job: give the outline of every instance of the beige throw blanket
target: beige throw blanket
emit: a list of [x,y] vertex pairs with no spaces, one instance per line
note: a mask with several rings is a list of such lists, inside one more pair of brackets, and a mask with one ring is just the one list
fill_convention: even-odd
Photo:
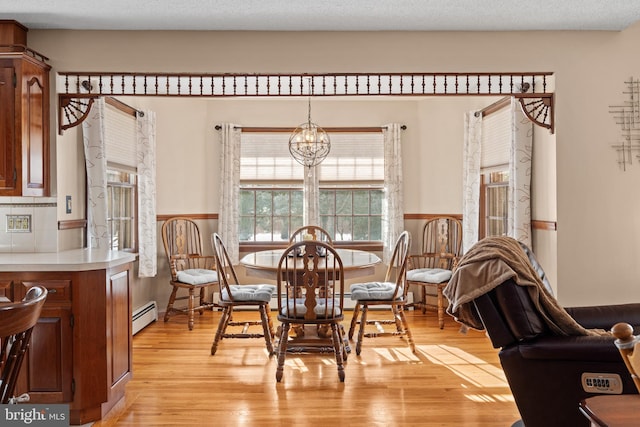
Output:
[[602,330],[588,330],[579,325],[558,303],[545,287],[530,263],[526,254],[515,239],[508,237],[488,237],[475,244],[460,260],[449,283],[443,291],[450,303],[447,312],[459,322],[468,327],[480,330],[485,329],[471,301],[488,292],[508,279],[513,279],[518,285],[526,287],[535,306],[551,331],[559,335],[601,335],[607,333]]

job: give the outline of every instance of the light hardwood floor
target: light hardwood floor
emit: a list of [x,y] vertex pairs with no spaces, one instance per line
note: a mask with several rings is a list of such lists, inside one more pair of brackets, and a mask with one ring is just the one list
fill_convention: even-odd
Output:
[[[463,336],[454,320],[447,318],[444,330],[438,329],[434,313],[407,312],[416,345],[416,354],[412,354],[403,340],[397,337],[365,338],[361,355],[350,354],[345,368],[347,380],[340,384],[332,354],[292,354],[287,357],[282,383],[275,381],[276,358],[267,356],[263,339],[224,339],[213,357],[209,351],[220,313],[208,311],[202,316],[197,315],[194,330],[188,331],[185,317],[172,317],[167,324],[159,320],[138,333],[133,340],[133,378],[127,386],[125,398],[94,427],[119,426],[425,426],[487,427],[510,426],[520,417],[498,361],[497,352],[482,332],[470,331]],[[258,312],[239,312],[234,315],[239,320]],[[350,320],[352,312],[346,312],[346,320]]]

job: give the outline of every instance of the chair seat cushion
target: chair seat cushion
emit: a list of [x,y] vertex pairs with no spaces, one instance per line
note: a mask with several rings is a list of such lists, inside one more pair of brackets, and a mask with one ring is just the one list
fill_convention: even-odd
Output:
[[420,269],[415,269],[407,271],[406,275],[406,279],[410,281],[417,282],[422,282],[426,283],[437,284],[449,281],[452,276],[452,271],[444,269],[436,268],[422,268]]
[[[230,285],[229,287],[234,301],[258,301],[267,302],[271,301],[272,296],[276,289],[276,285],[264,284],[253,284],[251,285]],[[227,289],[223,289],[222,294],[222,299],[229,302],[229,298]]]
[[[393,298],[396,287],[396,282],[367,282],[365,283],[355,283],[350,286],[351,300],[390,300]],[[398,292],[398,298],[402,298],[403,294],[403,290],[401,288]]]
[[177,272],[177,279],[179,282],[186,283],[194,285],[198,285],[213,282],[217,282],[218,278],[217,271],[213,270],[203,269],[185,269]]
[[[305,298],[298,298],[294,300],[290,299],[289,301],[283,300],[281,304],[282,308],[280,314],[286,317],[304,318],[307,312],[307,308],[305,305]],[[325,301],[323,300],[318,302],[314,309],[317,318],[325,318],[325,313],[327,313],[327,318],[340,316],[342,313],[339,304],[339,300],[329,301],[329,307],[326,309]]]

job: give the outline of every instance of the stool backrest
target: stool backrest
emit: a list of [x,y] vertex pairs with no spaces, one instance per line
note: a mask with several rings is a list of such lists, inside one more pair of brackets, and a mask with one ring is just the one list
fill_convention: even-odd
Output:
[[0,403],[7,404],[13,396],[15,386],[24,356],[29,346],[32,331],[38,320],[47,295],[47,289],[41,286],[35,286],[30,288],[22,301],[14,303],[0,304]]

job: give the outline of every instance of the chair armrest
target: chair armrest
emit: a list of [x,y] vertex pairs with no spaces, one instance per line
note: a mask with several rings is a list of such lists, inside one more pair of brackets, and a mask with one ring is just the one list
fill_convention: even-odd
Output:
[[[206,269],[215,269],[216,263],[215,256],[211,255],[189,255],[188,258],[194,265],[200,265],[207,266]],[[204,267],[197,267],[200,268],[206,268]]]
[[620,354],[614,343],[615,339],[613,336],[542,336],[530,341],[522,342],[518,345],[519,352],[524,359],[548,360],[560,360],[576,362],[596,362],[601,363],[606,362],[621,363],[622,361]]
[[409,255],[407,263],[407,270],[417,269],[421,268],[425,268],[427,265],[427,259],[431,257],[430,256],[425,254],[412,254],[414,255]]
[[452,271],[456,269],[460,260],[461,257],[459,256],[454,256],[453,259],[452,263],[451,268]]
[[577,307],[564,308],[581,326],[588,329],[595,328],[610,330],[613,325],[620,322],[628,323],[634,327],[635,334],[640,328],[640,302],[633,304],[626,304],[599,306]]

